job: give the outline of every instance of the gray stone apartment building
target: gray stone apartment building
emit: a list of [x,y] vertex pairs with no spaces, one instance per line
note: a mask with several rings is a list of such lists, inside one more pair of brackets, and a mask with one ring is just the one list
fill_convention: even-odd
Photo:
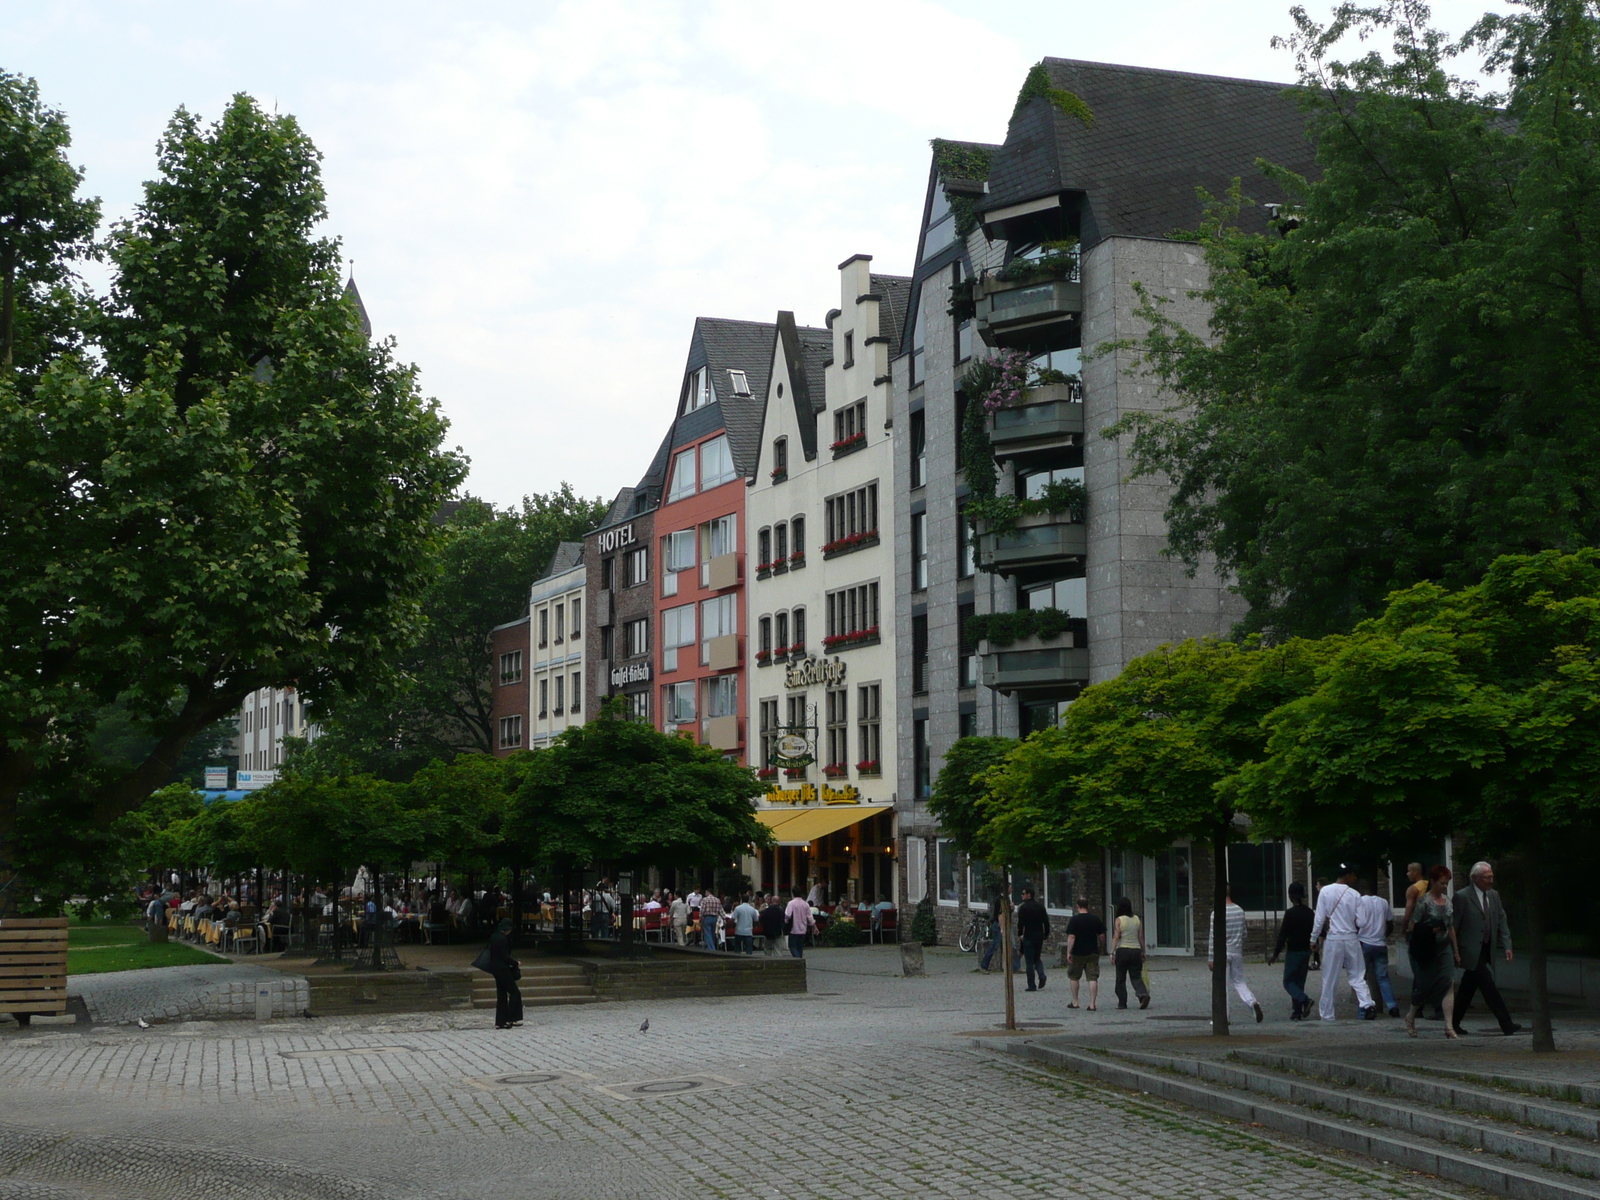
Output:
[[[1200,187],[1221,196],[1236,177],[1256,204],[1240,214],[1245,229],[1265,229],[1268,204],[1285,199],[1255,165],[1262,158],[1305,172],[1313,165],[1302,115],[1283,85],[1048,58],[1041,65],[1050,85],[1082,99],[1093,119],[1087,122],[1057,106],[1042,87],[1026,87],[1000,144],[935,142],[905,338],[893,366],[898,727],[901,747],[897,797],[905,908],[932,896],[943,941],[950,941],[991,892],[983,864],[965,863],[939,834],[925,801],[948,746],[962,735],[1022,735],[1055,722],[1082,686],[1115,676],[1129,660],[1166,642],[1226,632],[1244,610],[1211,569],[1188,576],[1181,564],[1164,556],[1166,488],[1153,479],[1131,480],[1126,446],[1099,432],[1129,412],[1161,408],[1165,402],[1126,349],[1095,355],[1097,347],[1142,335],[1137,282],[1191,329],[1204,330],[1206,269],[1200,247],[1174,233],[1201,224]],[[1205,863],[1179,842],[1153,858],[1108,846],[1097,862],[1040,866],[1031,876],[1053,912],[1065,915],[1076,892],[1102,910],[1128,894],[1162,951],[1194,954],[1203,941],[1210,892]],[[1002,493],[1035,498],[1051,483],[1072,479],[1086,488],[1086,510],[1024,517],[1013,533],[972,532],[961,511],[970,496],[958,437],[967,402],[960,383],[973,361],[1012,349],[1060,376],[988,422]],[[993,645],[966,636],[967,617],[1029,608],[1064,611],[1066,632]],[[1241,848],[1231,878],[1260,880],[1245,908],[1276,909],[1296,855],[1286,844]],[[1076,253],[1051,247],[1077,238]]]

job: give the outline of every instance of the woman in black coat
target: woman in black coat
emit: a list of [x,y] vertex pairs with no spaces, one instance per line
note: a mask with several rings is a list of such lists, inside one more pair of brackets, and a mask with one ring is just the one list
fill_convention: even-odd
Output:
[[495,980],[496,990],[496,1029],[508,1029],[523,1022],[523,1003],[517,983],[520,963],[512,957],[509,936],[512,925],[511,919],[503,919],[489,939],[488,947],[489,971]]

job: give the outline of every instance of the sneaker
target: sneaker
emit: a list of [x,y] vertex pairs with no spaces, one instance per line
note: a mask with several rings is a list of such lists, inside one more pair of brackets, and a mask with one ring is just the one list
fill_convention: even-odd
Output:
[[1374,1005],[1361,1010],[1361,1018],[1370,1021],[1375,1020],[1377,1013],[1377,1007]]
[[1253,1009],[1257,1023],[1264,1022],[1264,1010],[1258,1002],[1253,1004]]

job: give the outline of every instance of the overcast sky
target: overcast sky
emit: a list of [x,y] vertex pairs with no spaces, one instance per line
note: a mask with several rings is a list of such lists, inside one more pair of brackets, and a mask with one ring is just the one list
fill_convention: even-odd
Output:
[[[73,156],[111,219],[129,214],[153,168],[155,140],[179,104],[211,120],[237,90],[297,117],[323,153],[330,214],[326,232],[343,243],[377,333],[392,336],[452,421],[450,439],[472,458],[469,490],[503,505],[568,480],[584,494],[608,496],[639,477],[671,417],[695,315],[771,320],[780,308],[813,325],[837,302],[837,262],[867,252],[880,272],[910,273],[932,136],[998,142],[1027,67],[1046,55],[1288,81],[1292,63],[1268,43],[1290,27],[1285,0],[935,3],[928,0],[819,0],[806,4],[585,0],[580,3],[163,3],[0,0],[0,68],[37,77],[46,101],[66,111],[74,132]],[[1437,23],[1457,33],[1489,4],[1452,1],[1435,5]]]

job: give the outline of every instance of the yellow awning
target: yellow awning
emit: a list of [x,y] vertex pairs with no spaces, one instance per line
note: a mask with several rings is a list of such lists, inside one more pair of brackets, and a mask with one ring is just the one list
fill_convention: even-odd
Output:
[[780,844],[803,845],[857,823],[866,818],[891,809],[892,805],[843,804],[800,808],[780,808],[756,810],[757,819],[772,828]]

